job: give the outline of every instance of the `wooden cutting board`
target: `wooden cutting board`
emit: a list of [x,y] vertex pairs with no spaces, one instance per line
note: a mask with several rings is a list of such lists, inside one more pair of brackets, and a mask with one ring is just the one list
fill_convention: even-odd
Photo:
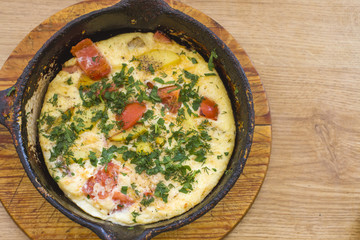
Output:
[[[209,17],[195,9],[177,1],[167,0],[169,5],[195,18],[207,26],[227,44],[239,60],[249,80],[254,99],[255,111],[255,131],[253,145],[243,173],[233,188],[227,195],[215,208],[199,219],[184,227],[174,231],[161,234],[154,239],[220,239],[230,232],[243,217],[252,205],[263,182],[269,163],[271,144],[271,120],[269,107],[265,92],[259,76],[246,53],[230,34],[221,26]],[[32,185],[25,172],[14,149],[10,135],[4,127],[0,125],[0,199],[10,215],[23,231],[32,239],[97,239],[98,237],[88,229],[73,222],[66,217],[44,200]],[[83,14],[115,4],[119,0],[107,0],[95,1],[85,1],[60,11],[46,20],[27,35],[11,54],[0,71],[0,90],[13,86],[28,62],[49,37],[71,20]]]

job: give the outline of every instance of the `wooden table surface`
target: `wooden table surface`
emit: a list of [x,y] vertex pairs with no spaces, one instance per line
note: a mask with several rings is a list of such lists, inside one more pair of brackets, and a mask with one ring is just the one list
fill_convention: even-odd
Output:
[[[360,79],[360,1],[356,0],[253,0],[181,0],[185,3],[201,11],[216,20],[232,34],[249,55],[261,77],[269,99],[272,114],[273,132],[272,152],[269,169],[263,186],[253,206],[244,218],[225,239],[360,239]],[[0,67],[26,34],[48,17],[79,0],[0,0]],[[0,208],[0,239],[11,239],[18,240],[27,238],[11,219],[3,208]]]

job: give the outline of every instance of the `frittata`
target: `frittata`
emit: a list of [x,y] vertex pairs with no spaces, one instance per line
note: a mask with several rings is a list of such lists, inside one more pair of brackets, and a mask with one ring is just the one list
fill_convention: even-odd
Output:
[[151,223],[177,216],[187,211],[202,201],[216,185],[226,169],[233,150],[235,138],[235,126],[231,104],[224,86],[214,66],[216,50],[212,51],[209,61],[205,61],[199,53],[178,44],[160,32],[150,33],[126,33],[95,43],[88,39],[84,39],[71,49],[73,58],[66,62],[61,70],[49,85],[38,122],[40,143],[48,170],[68,198],[90,215],[122,225],[131,225]]

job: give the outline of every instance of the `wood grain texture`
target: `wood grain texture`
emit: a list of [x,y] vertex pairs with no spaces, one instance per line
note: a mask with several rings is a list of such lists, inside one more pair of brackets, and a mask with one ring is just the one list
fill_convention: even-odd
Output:
[[[256,123],[254,142],[250,156],[243,174],[229,194],[210,212],[193,223],[178,230],[159,235],[156,239],[195,239],[199,238],[212,239],[220,239],[233,229],[249,209],[255,198],[265,177],[269,161],[271,138],[271,122],[269,108],[264,89],[257,73],[245,52],[231,35],[217,23],[199,11],[181,3],[169,0],[170,5],[196,18],[206,25],[225,41],[228,46],[232,49],[242,65],[249,79],[254,96]],[[0,148],[4,149],[0,155],[0,185],[5,187],[0,188],[0,199],[14,220],[25,232],[31,239],[97,239],[96,235],[89,230],[69,220],[44,200],[35,190],[26,176],[18,159],[6,130],[2,127],[0,131]],[[3,89],[11,86],[16,80],[33,55],[51,35],[72,19],[88,12],[114,4],[117,0],[104,0],[100,1],[86,1],[62,10],[51,17],[38,26],[26,36],[10,55],[0,72],[0,88]],[[15,236],[20,238],[24,236]]]
[[[221,0],[180,0],[185,3],[213,18],[232,34],[237,41],[247,52],[260,75],[270,103],[272,123],[272,147],[271,160],[265,181],[257,198],[247,214],[225,239],[268,240],[355,240],[360,239],[360,119],[360,86],[359,82],[360,70],[360,1],[356,0]],[[45,19],[60,10],[79,1],[75,0],[0,0],[0,66],[25,35]],[[0,239],[23,239],[21,233],[4,212],[0,216]]]

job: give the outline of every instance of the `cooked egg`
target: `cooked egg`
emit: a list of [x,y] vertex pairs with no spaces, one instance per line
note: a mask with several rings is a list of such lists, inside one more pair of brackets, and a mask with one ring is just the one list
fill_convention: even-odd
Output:
[[[78,44],[71,50],[74,57],[65,63],[63,68],[51,82],[46,93],[39,121],[40,143],[48,170],[68,198],[90,215],[122,225],[132,225],[152,223],[182,214],[201,202],[216,185],[225,171],[233,150],[235,138],[235,126],[231,104],[225,88],[216,70],[195,51],[186,48],[169,39],[163,33],[132,33],[122,34],[93,44],[89,39]],[[215,51],[212,58],[216,58]]]

